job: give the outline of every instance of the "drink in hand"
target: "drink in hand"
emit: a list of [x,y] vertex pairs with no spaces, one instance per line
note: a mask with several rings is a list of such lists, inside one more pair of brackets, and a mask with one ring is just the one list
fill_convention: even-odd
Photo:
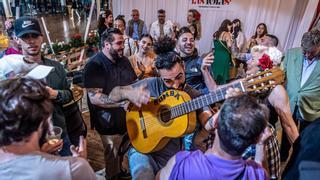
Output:
[[54,144],[60,141],[57,139],[50,139],[49,141],[48,139],[48,143],[51,145],[55,145]]

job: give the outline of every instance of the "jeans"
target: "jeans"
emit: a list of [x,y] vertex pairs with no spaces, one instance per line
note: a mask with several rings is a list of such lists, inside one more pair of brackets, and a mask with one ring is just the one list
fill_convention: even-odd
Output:
[[106,175],[106,179],[110,179],[114,177],[120,173],[120,159],[118,155],[119,147],[122,139],[122,135],[100,135],[100,137],[102,141],[104,149],[105,169]]
[[183,138],[183,142],[184,148],[186,151],[190,151],[194,149],[193,143],[194,139],[194,137],[195,133],[193,131],[193,133],[185,135]]
[[145,154],[143,154],[139,152],[133,148],[130,148],[128,152],[129,165],[131,176],[132,176],[132,180],[153,180],[155,179],[155,175],[154,168],[156,164],[153,159],[149,156]]

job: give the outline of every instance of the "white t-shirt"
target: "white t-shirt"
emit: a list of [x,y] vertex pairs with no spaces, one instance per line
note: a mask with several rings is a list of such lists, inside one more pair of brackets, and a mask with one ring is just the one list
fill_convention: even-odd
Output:
[[0,179],[3,180],[58,180],[92,180],[97,179],[94,172],[86,160],[82,158],[76,157],[63,157],[55,156],[45,153],[40,152],[36,152],[28,155],[19,156],[15,159],[6,162],[0,163]]

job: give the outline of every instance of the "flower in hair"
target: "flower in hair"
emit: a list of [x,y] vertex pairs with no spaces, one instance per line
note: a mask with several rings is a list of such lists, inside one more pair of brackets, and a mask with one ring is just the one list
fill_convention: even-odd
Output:
[[198,21],[200,20],[201,16],[201,15],[197,10],[194,15],[195,20]]
[[265,54],[263,54],[261,58],[260,58],[258,62],[258,67],[259,65],[262,70],[268,69],[271,69],[273,66],[273,61],[271,60],[269,55]]

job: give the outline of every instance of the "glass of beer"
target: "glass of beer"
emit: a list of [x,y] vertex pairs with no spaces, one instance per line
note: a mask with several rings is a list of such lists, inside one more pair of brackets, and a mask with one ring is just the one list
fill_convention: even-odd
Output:
[[54,144],[58,142],[61,138],[62,130],[63,129],[57,126],[53,126],[52,129],[50,129],[47,135],[47,139],[49,144]]

